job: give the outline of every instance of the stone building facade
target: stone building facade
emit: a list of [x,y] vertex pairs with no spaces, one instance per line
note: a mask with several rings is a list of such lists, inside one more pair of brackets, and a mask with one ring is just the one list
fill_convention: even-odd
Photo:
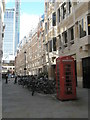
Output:
[[[88,86],[89,82],[90,64],[89,66],[90,54],[90,43],[89,45],[90,37],[90,2],[72,2],[69,0],[68,0],[65,2],[45,2],[45,32],[46,30],[45,39],[46,43],[48,47],[49,60],[49,66],[50,66],[48,71],[49,75],[50,78],[54,77],[55,71],[54,67],[53,67],[56,63],[56,58],[59,56],[71,56],[74,58],[75,62],[76,81],[78,86],[84,87],[90,87],[90,86]],[[55,61],[55,63],[54,63],[51,61]],[[55,47],[56,49],[53,48]],[[53,73],[54,70],[54,74]]]
[[29,74],[29,75],[33,74],[37,74],[44,71],[48,71],[48,75],[49,79],[55,79],[56,75],[55,74],[56,62],[56,58],[60,57],[61,56],[71,56],[74,58],[75,62],[75,68],[76,80],[77,86],[81,87],[90,88],[89,84],[90,84],[89,80],[90,66],[90,61],[89,63],[90,57],[90,2],[71,2],[71,0],[66,0],[66,3],[65,1],[61,2],[59,1],[57,2],[53,1],[47,2],[49,1],[45,1],[45,4],[44,21],[42,21],[42,24],[39,22],[36,32],[33,32],[33,33],[30,38],[25,38],[25,43],[22,48],[17,55],[16,60],[16,72],[19,74]]
[[20,43],[19,49],[17,53],[16,60],[15,58],[15,63],[16,73],[20,75],[38,75],[38,74],[43,72],[44,70],[45,72],[45,66],[46,64],[45,59],[46,61],[45,55],[45,51],[43,41],[44,43],[44,28],[43,30],[44,19],[41,17],[38,24],[36,29],[31,32],[30,33],[28,36],[23,39],[21,45]]

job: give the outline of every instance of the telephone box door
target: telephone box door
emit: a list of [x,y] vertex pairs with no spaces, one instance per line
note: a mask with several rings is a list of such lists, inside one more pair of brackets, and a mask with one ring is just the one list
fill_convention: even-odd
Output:
[[75,75],[75,71],[74,60],[73,58],[69,56],[64,56],[66,57],[61,57],[57,58],[56,63],[56,81],[57,93],[57,97],[61,100],[76,99],[76,86]]
[[64,76],[64,98],[67,99],[75,99],[76,97],[76,87],[75,74],[74,62],[66,62],[63,64],[64,72],[63,70]]

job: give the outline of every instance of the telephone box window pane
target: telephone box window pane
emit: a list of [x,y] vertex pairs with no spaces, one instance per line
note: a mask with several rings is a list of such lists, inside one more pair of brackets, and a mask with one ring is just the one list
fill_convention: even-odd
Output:
[[65,93],[68,94],[72,94],[72,73],[71,69],[72,71],[71,64],[67,64],[64,66],[65,74],[65,79],[66,85],[65,83],[66,88]]
[[66,94],[72,94],[72,87],[67,87],[67,90]]

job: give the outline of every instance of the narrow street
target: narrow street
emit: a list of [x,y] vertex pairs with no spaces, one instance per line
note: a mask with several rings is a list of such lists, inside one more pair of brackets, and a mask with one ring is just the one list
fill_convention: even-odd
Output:
[[2,117],[2,83],[0,79],[0,120]]
[[63,102],[56,99],[55,95],[48,95],[37,93],[36,92],[34,96],[31,96],[31,92],[26,88],[24,88],[20,85],[16,84],[14,84],[14,80],[12,79],[7,83],[9,84],[5,84],[5,80],[3,80],[2,93],[2,99],[3,103],[2,110],[2,117],[5,118],[88,118],[88,89],[81,88],[77,88],[77,95],[78,99],[77,100],[69,101],[65,101]]

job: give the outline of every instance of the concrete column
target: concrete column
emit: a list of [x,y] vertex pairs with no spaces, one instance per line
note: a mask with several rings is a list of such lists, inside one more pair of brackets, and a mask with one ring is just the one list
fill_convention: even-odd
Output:
[[71,38],[70,31],[68,28],[67,32],[67,36],[68,44],[68,49],[70,49],[70,42]]
[[48,76],[49,80],[54,80],[54,75],[53,72],[54,74],[53,67],[51,66],[49,66],[48,71]]
[[77,60],[77,79],[78,85],[79,87],[83,87],[83,83],[82,70],[82,60]]
[[79,21],[78,24],[78,38],[80,38],[80,32]]
[[61,49],[62,53],[64,49],[64,39],[61,33]]
[[60,55],[60,39],[58,35],[57,37],[57,44],[58,56]]
[[74,33],[76,39],[77,38],[79,37],[78,33],[79,35],[78,23],[79,22],[75,23],[75,28],[74,26],[75,33],[74,31],[75,35]]

